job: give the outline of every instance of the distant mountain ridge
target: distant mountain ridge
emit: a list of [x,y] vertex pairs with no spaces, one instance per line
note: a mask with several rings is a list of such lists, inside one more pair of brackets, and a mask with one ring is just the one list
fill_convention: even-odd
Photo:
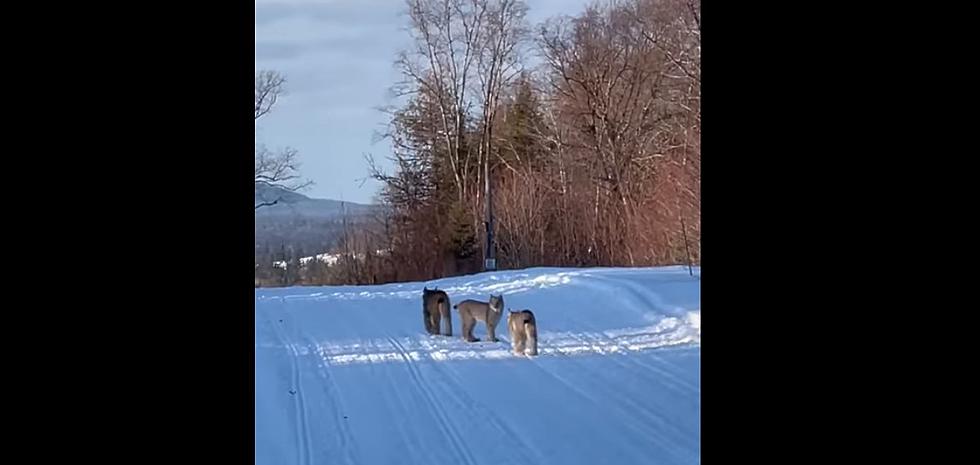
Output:
[[254,233],[256,252],[256,263],[271,263],[275,260],[282,260],[281,253],[283,249],[292,250],[305,256],[314,253],[321,253],[333,250],[344,233],[345,212],[349,227],[355,229],[370,221],[367,217],[382,206],[370,205],[326,199],[311,198],[305,195],[279,188],[256,184],[255,193],[255,205],[280,199],[278,203],[255,210],[254,223]]
[[280,199],[275,205],[261,207],[255,211],[256,219],[276,217],[303,217],[313,219],[333,219],[342,217],[345,211],[348,216],[357,216],[368,213],[374,210],[377,206],[326,199],[311,198],[302,194],[277,187],[260,184],[255,184],[255,205],[265,202],[270,202]]

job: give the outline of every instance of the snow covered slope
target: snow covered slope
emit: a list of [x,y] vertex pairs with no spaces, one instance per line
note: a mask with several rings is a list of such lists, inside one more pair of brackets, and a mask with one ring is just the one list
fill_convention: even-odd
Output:
[[[417,283],[383,285],[255,290],[255,464],[260,465],[317,464],[698,464],[700,458],[700,269],[692,279],[684,267],[661,268],[535,269],[489,273]],[[534,310],[538,323],[540,356],[529,358],[511,354],[505,318],[498,329],[499,343],[462,341],[460,316],[453,311],[454,338],[424,334],[421,312],[421,289],[425,285],[447,291],[453,303],[469,298],[486,300],[490,293],[504,295],[506,308]],[[479,322],[474,335],[486,340],[486,327]]]

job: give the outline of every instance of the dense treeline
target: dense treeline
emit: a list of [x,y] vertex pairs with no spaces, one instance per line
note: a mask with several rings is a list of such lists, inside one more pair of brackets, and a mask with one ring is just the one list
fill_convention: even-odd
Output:
[[387,135],[394,148],[394,172],[372,171],[383,184],[381,199],[388,209],[384,236],[368,247],[385,243],[398,270],[397,280],[422,279],[481,270],[486,234],[486,180],[490,175],[499,267],[556,266],[637,266],[700,262],[700,2],[637,0],[601,3],[574,17],[554,18],[534,28],[527,26],[525,3],[517,0],[407,0],[414,44],[397,59],[405,80],[397,88],[407,103],[391,110],[392,120]]

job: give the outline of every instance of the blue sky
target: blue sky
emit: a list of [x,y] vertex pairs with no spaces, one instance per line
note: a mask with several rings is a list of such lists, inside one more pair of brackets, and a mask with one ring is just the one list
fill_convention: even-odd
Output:
[[[398,52],[409,46],[404,0],[255,0],[255,69],[272,69],[285,73],[287,80],[287,95],[281,98],[273,112],[263,117],[255,129],[255,140],[274,148],[288,146],[298,149],[301,157],[301,174],[316,183],[304,193],[309,196],[365,203],[370,202],[378,189],[377,183],[369,180],[361,186],[362,179],[368,176],[364,153],[371,153],[388,168],[385,158],[392,152],[386,139],[375,142],[374,133],[383,130],[388,116],[375,109],[391,103],[387,90],[400,78],[392,64]],[[559,14],[573,15],[583,10],[587,0],[526,0],[529,7],[528,18],[532,25]]]

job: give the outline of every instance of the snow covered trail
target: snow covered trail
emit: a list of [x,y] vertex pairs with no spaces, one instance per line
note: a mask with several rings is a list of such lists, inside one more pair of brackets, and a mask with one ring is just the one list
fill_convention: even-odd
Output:
[[[426,282],[375,286],[269,289],[256,290],[255,333],[255,464],[571,464],[618,463],[698,464],[700,460],[700,269],[692,279],[684,267],[632,269],[536,269],[488,273]],[[469,298],[486,300],[490,293],[502,293],[508,309],[533,309],[539,325],[539,357],[528,358],[512,355],[504,321],[498,329],[499,343],[462,341],[459,314],[453,313],[454,338],[424,335],[421,319],[421,287],[445,289],[453,303]],[[479,323],[474,334],[485,340],[485,326]]]

